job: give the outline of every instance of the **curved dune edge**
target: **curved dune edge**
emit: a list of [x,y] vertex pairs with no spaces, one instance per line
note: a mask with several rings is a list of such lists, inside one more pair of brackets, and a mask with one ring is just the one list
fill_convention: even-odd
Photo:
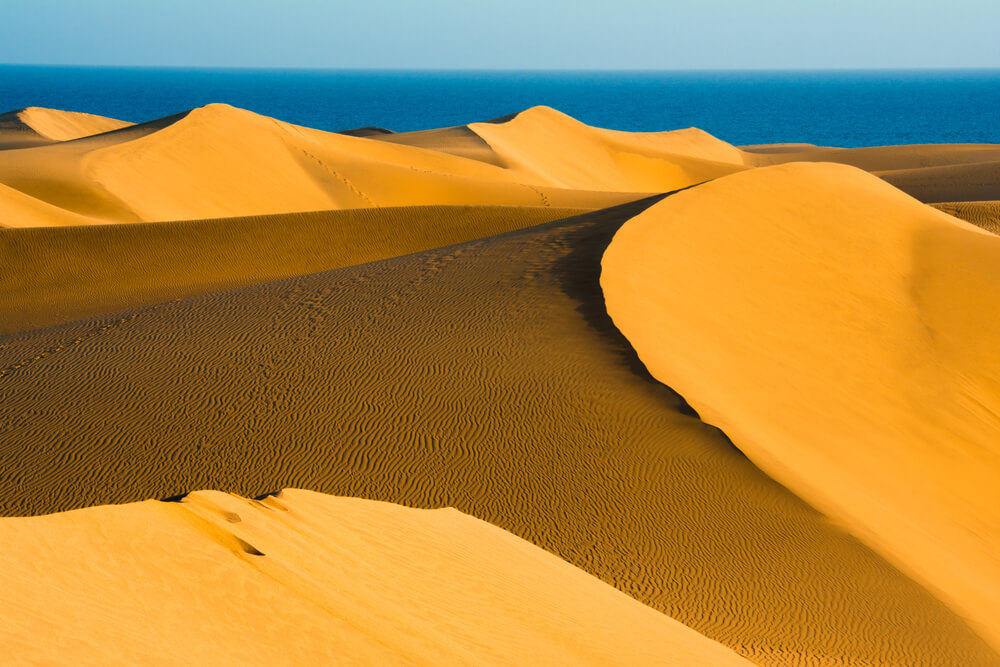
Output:
[[516,536],[453,509],[425,510],[288,489],[256,501],[212,491],[194,492],[178,503],[146,502],[121,506],[105,506],[40,517],[0,520],[0,573],[0,642],[10,664],[97,662],[105,664],[243,662],[254,664],[322,664],[333,660],[374,664],[403,663],[549,664],[570,662],[597,664],[749,665],[735,653]]
[[721,428],[765,472],[844,525],[926,585],[971,622],[995,647],[1000,646],[1000,559],[1000,507],[996,502],[996,480],[1000,467],[1000,360],[996,352],[1000,336],[1000,238],[919,203],[873,176],[847,166],[802,163],[754,170],[679,193],[628,222],[617,234],[603,257],[602,285],[609,314],[653,375],[680,392],[705,420]]

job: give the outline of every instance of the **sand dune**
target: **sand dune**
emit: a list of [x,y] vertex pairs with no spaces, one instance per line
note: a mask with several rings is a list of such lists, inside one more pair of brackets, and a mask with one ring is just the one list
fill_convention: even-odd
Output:
[[51,227],[88,225],[98,223],[92,218],[74,213],[37,199],[10,187],[0,184],[0,228],[15,227]]
[[216,488],[249,496],[290,486],[424,507],[452,506],[528,540],[760,664],[997,664],[997,657],[955,614],[844,531],[759,472],[717,431],[689,415],[676,395],[647,376],[604,312],[598,277],[600,259],[617,226],[652,202],[646,202],[406,257],[209,295],[4,337],[0,346],[0,481],[4,514],[31,514]]
[[347,210],[199,221],[41,229],[13,229],[0,231],[0,334],[50,325],[218,290],[364,263],[457,243],[543,223],[583,211],[545,207],[461,207],[435,206]]
[[[0,641],[8,664],[328,664],[332,661],[371,664],[584,664],[749,665],[732,652],[523,540],[454,510],[415,510],[381,503],[291,490],[255,502],[215,492],[196,492],[180,503],[147,502],[133,505],[94,508],[45,517],[0,520],[0,567],[5,580],[0,592]],[[36,628],[45,625],[52,630],[41,638]]]
[[667,191],[742,169],[736,149],[699,131],[633,134],[590,128],[550,109],[532,109],[499,124],[480,123],[463,130],[441,130],[432,136],[473,135],[473,147],[442,149],[441,142],[401,141],[402,135],[378,135],[380,140],[312,130],[223,105],[209,105],[176,116],[75,141],[0,154],[0,183],[60,208],[106,222],[183,220],[382,206],[423,205],[515,205],[600,208],[637,198],[635,193]]
[[0,150],[29,147],[70,140],[111,131],[131,125],[127,122],[90,114],[34,107],[30,107],[0,114]]
[[971,621],[996,646],[1000,646],[1000,519],[996,481],[1000,468],[1000,359],[997,355],[1000,266],[1000,238],[921,204],[870,175],[845,166],[794,164],[735,175],[676,195],[632,220],[617,234],[604,257],[602,283],[610,315],[654,375],[683,394],[705,420],[720,427],[763,470],[886,555]]

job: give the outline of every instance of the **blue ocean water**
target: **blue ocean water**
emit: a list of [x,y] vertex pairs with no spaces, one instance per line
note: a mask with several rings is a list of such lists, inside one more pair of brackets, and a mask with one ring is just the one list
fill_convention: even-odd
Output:
[[402,132],[490,119],[537,105],[549,105],[592,125],[631,131],[652,131],[697,126],[733,144],[801,142],[848,147],[907,143],[1000,142],[1000,70],[872,71],[646,72],[583,72],[361,71],[86,68],[0,65],[0,112],[27,106],[43,106],[95,113],[138,122],[160,117],[212,102],[223,102],[298,124],[334,131],[373,124]]

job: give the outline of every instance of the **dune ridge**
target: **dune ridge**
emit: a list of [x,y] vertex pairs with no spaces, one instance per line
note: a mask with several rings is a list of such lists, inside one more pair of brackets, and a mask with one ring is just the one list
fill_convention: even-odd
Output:
[[997,648],[1000,636],[995,620],[1000,614],[1000,526],[995,481],[1000,469],[1000,364],[994,344],[1000,334],[994,314],[1000,303],[1000,238],[920,203],[860,169],[837,165],[797,163],[738,174],[676,195],[631,220],[618,233],[603,258],[602,284],[609,313],[654,376],[679,391],[705,420],[720,427],[764,471],[845,526],[926,585],[973,624]]
[[108,502],[126,502],[213,487],[247,496],[290,486],[422,507],[452,506],[526,539],[759,664],[999,664],[996,656],[955,614],[848,534],[757,470],[717,431],[693,417],[675,393],[649,378],[606,316],[598,280],[601,257],[617,228],[656,198],[510,233],[355,267],[211,294],[12,335],[0,339],[0,487],[17,490],[0,498],[4,514],[37,514]]

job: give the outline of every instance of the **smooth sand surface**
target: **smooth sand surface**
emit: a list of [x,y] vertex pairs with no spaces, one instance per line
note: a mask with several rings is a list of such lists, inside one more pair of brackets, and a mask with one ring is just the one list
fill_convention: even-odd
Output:
[[619,225],[651,203],[646,202],[406,257],[220,293],[4,337],[0,356],[0,483],[4,514],[31,514],[215,488],[250,496],[290,486],[424,507],[452,506],[528,540],[760,664],[997,664],[997,657],[953,612],[854,538],[761,473],[718,431],[693,417],[674,393],[645,374],[631,349],[608,321],[598,280],[601,256]]
[[[192,493],[180,503],[147,502],[123,506],[99,507],[43,517],[0,520],[0,573],[0,640],[5,664],[419,664],[541,664],[750,665],[739,656],[524,540],[452,509],[422,510],[288,489],[258,501],[207,491]],[[46,642],[38,641],[39,628],[46,628]]]
[[0,335],[239,286],[348,266],[448,245],[543,223],[583,211],[545,207],[489,207],[430,206],[348,210],[183,222],[0,230]]
[[1000,642],[1000,513],[997,479],[1000,472],[1000,318],[1000,238],[919,202],[860,170],[840,165],[799,163],[742,173],[677,194],[630,221],[619,231],[603,259],[602,283],[609,313],[652,374],[681,393],[707,422],[718,426],[767,473],[884,554],[972,623],[996,647]]
[[35,107],[30,107],[0,114],[0,150],[35,146],[70,140],[111,131],[129,126],[128,122],[90,114]]

